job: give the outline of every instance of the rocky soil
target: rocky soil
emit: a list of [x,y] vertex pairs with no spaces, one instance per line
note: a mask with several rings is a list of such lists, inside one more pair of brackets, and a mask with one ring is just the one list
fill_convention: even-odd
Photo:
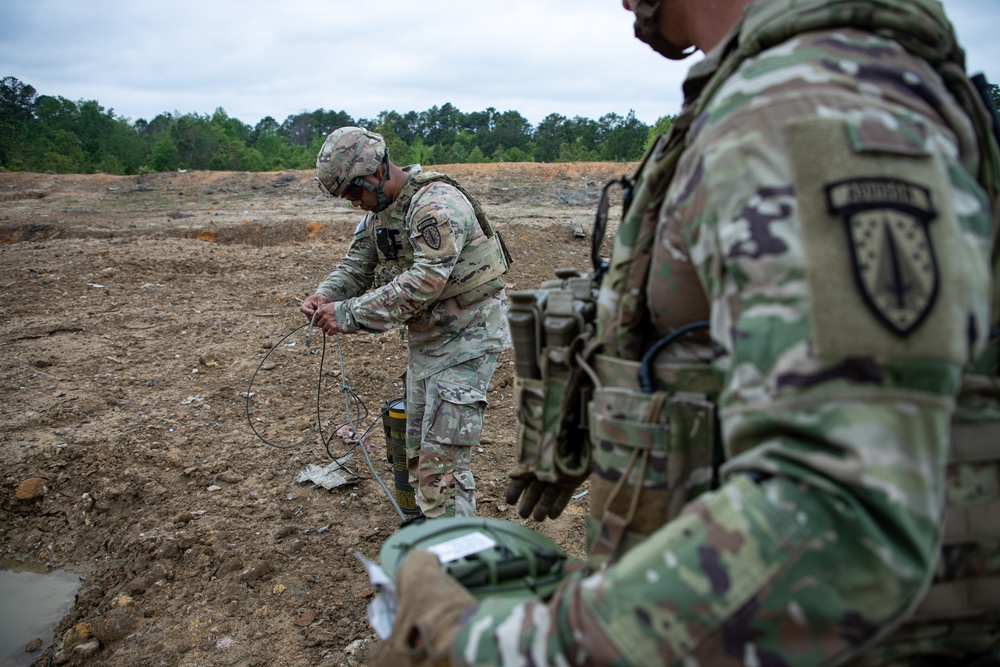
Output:
[[[344,202],[321,196],[307,170],[272,173],[191,172],[135,176],[0,173],[0,559],[76,573],[82,580],[77,601],[48,644],[26,635],[22,642],[36,665],[179,666],[361,665],[374,636],[365,613],[374,592],[353,551],[377,560],[380,543],[397,529],[401,520],[374,475],[394,487],[379,413],[384,402],[401,395],[406,345],[399,332],[327,338],[309,332],[296,307],[344,254],[360,216]],[[464,164],[434,168],[457,177],[482,200],[516,260],[507,278],[508,289],[533,289],[559,266],[588,270],[594,209],[604,181],[627,173],[632,164]],[[473,461],[480,515],[524,523],[548,535],[579,557],[587,497],[574,501],[561,518],[541,525],[521,520],[504,501],[505,475],[514,457],[516,420],[512,402],[513,355],[506,352],[491,383],[484,435]],[[331,491],[296,478],[309,464],[324,465],[349,452],[352,481]],[[352,422],[365,435],[374,468],[339,427]],[[310,431],[318,413],[323,416],[323,432]]]

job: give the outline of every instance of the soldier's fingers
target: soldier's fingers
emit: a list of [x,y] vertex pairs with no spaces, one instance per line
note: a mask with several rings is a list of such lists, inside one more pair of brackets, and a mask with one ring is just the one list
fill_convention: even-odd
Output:
[[563,489],[553,503],[547,515],[548,519],[555,519],[560,515],[568,504],[572,497],[574,489]]
[[523,518],[527,518],[535,507],[542,496],[543,492],[548,485],[536,479],[533,479],[523,495],[518,511],[519,515]]
[[553,484],[547,484],[543,494],[536,506],[533,513],[533,518],[537,521],[544,521],[547,516],[554,518],[551,514],[551,510],[558,500],[561,490],[559,487]]
[[517,478],[510,479],[507,487],[505,500],[508,505],[515,505],[518,501],[522,493],[529,483],[529,479]]

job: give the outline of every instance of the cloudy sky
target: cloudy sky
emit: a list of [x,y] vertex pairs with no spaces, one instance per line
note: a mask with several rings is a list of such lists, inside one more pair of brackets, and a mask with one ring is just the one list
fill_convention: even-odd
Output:
[[[597,119],[608,112],[624,116],[631,110],[647,125],[679,109],[681,80],[693,60],[671,64],[633,37],[631,17],[617,0],[428,0],[424,2],[333,0],[0,0],[0,77],[13,76],[44,94],[78,100],[96,100],[119,117],[150,120],[161,112],[211,114],[218,107],[251,126],[267,115],[281,122],[289,115],[319,109],[345,111],[355,119],[374,118],[382,110],[421,111],[450,102],[463,112],[517,110],[535,125],[550,113]],[[967,50],[970,72],[984,71],[991,82],[1000,82],[1000,0],[943,0]]]

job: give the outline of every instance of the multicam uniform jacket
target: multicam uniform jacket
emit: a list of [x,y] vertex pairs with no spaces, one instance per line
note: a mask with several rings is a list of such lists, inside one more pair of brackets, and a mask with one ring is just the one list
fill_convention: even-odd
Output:
[[[598,307],[606,353],[634,360],[652,341],[694,320],[709,319],[722,388],[718,403],[727,458],[721,487],[698,497],[676,518],[607,567],[571,579],[548,601],[487,598],[465,615],[453,648],[453,665],[814,665],[848,663],[888,636],[917,609],[934,577],[979,576],[995,585],[1000,569],[1000,534],[984,515],[980,542],[971,557],[937,569],[945,495],[982,501],[991,512],[1000,496],[996,441],[979,443],[995,459],[946,474],[949,436],[964,369],[984,349],[991,327],[991,255],[997,230],[990,197],[980,185],[981,137],[939,72],[964,66],[940,7],[931,0],[757,0],[748,6],[741,24],[693,70],[685,84],[685,111],[641,168],[631,213],[650,220],[648,248],[619,235]],[[880,654],[881,664],[905,664],[907,647],[946,656],[996,650],[1000,609],[976,609],[971,631],[931,626],[930,640],[917,634]],[[983,411],[996,417],[996,379]]]
[[403,170],[409,175],[400,195],[385,211],[368,214],[358,226],[348,254],[316,290],[336,303],[335,315],[339,329],[346,333],[387,330],[405,323],[408,329],[410,378],[420,379],[492,351],[498,353],[509,346],[509,332],[505,317],[506,297],[500,277],[504,268],[476,260],[494,255],[475,251],[487,246],[487,238],[471,203],[457,187],[414,165]]

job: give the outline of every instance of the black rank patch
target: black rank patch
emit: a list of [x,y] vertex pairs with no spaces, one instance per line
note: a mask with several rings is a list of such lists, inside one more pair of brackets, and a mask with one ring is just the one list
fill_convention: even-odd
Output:
[[857,286],[869,308],[883,324],[899,336],[908,336],[922,323],[936,300],[939,282],[939,271],[928,224],[937,217],[929,192],[926,188],[903,180],[884,177],[842,180],[825,187],[829,212],[844,218]]
[[437,250],[441,248],[441,236],[437,226],[437,221],[433,218],[428,218],[417,224],[417,231],[420,233],[428,247]]

